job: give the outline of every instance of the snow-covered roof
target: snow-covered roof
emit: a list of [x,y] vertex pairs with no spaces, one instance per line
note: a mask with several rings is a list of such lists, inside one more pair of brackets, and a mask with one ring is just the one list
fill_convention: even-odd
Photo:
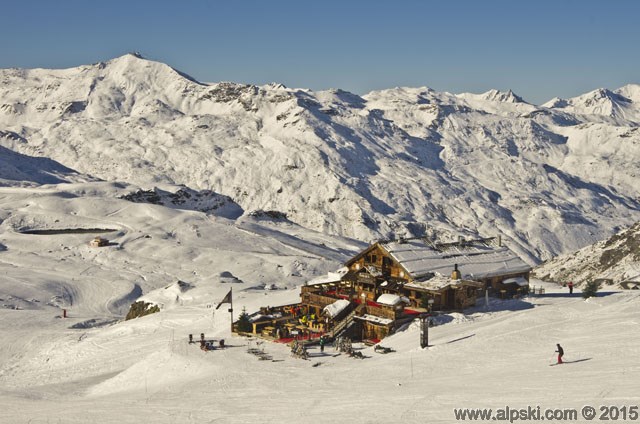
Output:
[[450,275],[456,263],[464,279],[476,279],[514,273],[531,271],[531,267],[505,246],[494,245],[488,241],[479,241],[433,245],[422,239],[384,242],[380,244],[397,262],[407,270],[414,279],[432,273],[438,273],[444,275]]
[[520,286],[528,286],[529,282],[523,277],[517,277],[513,278],[509,278],[504,280],[503,283],[506,284],[516,284]]
[[372,315],[368,314],[366,314],[362,316],[356,316],[353,318],[376,323],[376,324],[387,325],[393,323],[393,320]]
[[323,309],[324,313],[328,315],[332,318],[334,318],[339,315],[342,311],[350,305],[349,300],[341,299],[327,306]]
[[325,275],[313,278],[312,280],[308,281],[309,285],[332,283],[341,281],[342,277],[349,271],[348,267],[343,267],[333,272],[329,272]]
[[405,287],[413,287],[428,290],[438,291],[447,288],[448,286],[455,287],[459,287],[465,285],[481,285],[481,283],[476,282],[472,281],[458,280],[452,280],[449,276],[445,276],[438,274],[434,276],[429,276],[428,278],[420,279],[415,280],[405,285]]
[[383,294],[377,299],[376,303],[392,306],[394,306],[402,302],[409,303],[409,301],[406,297],[402,297],[394,294]]

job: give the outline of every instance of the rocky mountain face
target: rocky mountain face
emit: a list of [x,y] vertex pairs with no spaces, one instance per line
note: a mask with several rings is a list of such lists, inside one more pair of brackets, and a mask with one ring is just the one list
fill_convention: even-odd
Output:
[[[209,189],[233,200],[240,212],[271,211],[307,228],[368,241],[378,237],[421,236],[440,239],[462,235],[494,236],[500,232],[514,250],[532,263],[588,245],[640,220],[640,192],[636,159],[640,154],[640,86],[630,85],[614,91],[598,90],[573,99],[555,99],[542,106],[531,105],[513,93],[493,90],[483,94],[438,93],[428,88],[394,88],[360,96],[340,90],[313,91],[272,84],[263,86],[229,83],[203,84],[167,66],[131,54],[105,62],[63,70],[12,69],[0,70],[0,146],[31,159],[50,158],[49,167],[69,169],[65,175],[91,176],[110,181],[124,181],[150,190],[163,183],[183,185],[197,192]],[[4,178],[0,162],[0,184],[15,184],[16,178]],[[33,183],[55,182],[38,177]]]
[[233,219],[237,218],[243,215],[243,210],[230,198],[208,190],[197,191],[184,187],[171,191],[155,187],[150,190],[139,189],[122,196],[119,198],[137,203],[149,203],[177,209],[193,210],[202,212],[212,215],[221,216]]
[[587,281],[599,279],[611,284],[618,284],[625,281],[635,281],[640,283],[640,221],[631,227],[611,237],[605,241],[601,241],[575,252],[557,257],[543,264],[535,269],[535,274],[539,277],[548,281],[566,282],[570,280],[579,285]]

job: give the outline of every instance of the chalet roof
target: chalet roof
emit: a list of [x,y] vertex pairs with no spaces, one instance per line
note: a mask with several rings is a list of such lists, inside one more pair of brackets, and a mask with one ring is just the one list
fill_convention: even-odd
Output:
[[325,275],[320,276],[312,279],[306,284],[313,285],[340,282],[342,278],[346,275],[349,270],[347,267],[343,267],[333,272],[329,272]]
[[516,277],[514,278],[509,278],[504,280],[502,284],[516,284],[519,286],[528,286],[529,282],[523,277]]
[[449,287],[456,288],[464,286],[472,286],[479,287],[483,284],[475,281],[461,280],[452,280],[449,276],[437,275],[422,279],[415,280],[405,285],[405,287],[416,288],[433,291],[440,291]]
[[376,324],[385,325],[389,325],[393,323],[392,319],[380,317],[374,315],[366,314],[362,315],[364,316],[354,316],[354,319],[357,319],[370,322]]
[[494,239],[485,239],[442,244],[433,244],[423,239],[411,239],[407,240],[381,242],[380,246],[415,279],[434,273],[450,275],[456,263],[464,279],[478,279],[501,275],[530,271],[531,267],[505,246],[498,245]]
[[334,318],[339,315],[342,311],[350,305],[349,301],[344,299],[340,299],[331,304],[326,306],[323,310],[324,312],[332,318]]
[[400,303],[404,302],[409,303],[409,301],[406,297],[402,297],[394,294],[384,294],[380,295],[376,302],[380,304],[388,305],[390,306],[394,306]]

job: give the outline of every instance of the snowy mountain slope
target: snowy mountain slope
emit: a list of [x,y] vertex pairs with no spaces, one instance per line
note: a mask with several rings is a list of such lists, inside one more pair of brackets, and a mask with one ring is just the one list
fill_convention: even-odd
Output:
[[[0,241],[7,248],[1,259],[3,264],[33,272],[40,270],[76,278],[89,277],[97,284],[106,280],[128,281],[132,284],[139,284],[145,293],[170,282],[199,280],[210,281],[212,277],[227,270],[249,284],[258,285],[266,283],[287,287],[302,283],[306,278],[334,269],[363,244],[345,239],[320,235],[289,222],[258,221],[249,217],[236,220],[195,211],[128,201],[117,197],[132,192],[135,187],[109,183],[83,183],[25,189],[15,188],[0,188]],[[89,248],[88,241],[101,232],[115,245],[104,248]]]
[[[0,344],[0,393],[3,406],[2,422],[19,422],[16,417],[8,418],[5,401],[26,392],[55,394],[63,386],[76,393],[73,382],[64,383],[57,388],[32,389],[24,385],[22,366],[35,370],[48,350],[61,348],[70,340],[84,340],[90,331],[103,328],[121,341],[129,337],[133,340],[146,338],[144,328],[134,326],[111,327],[122,319],[133,301],[149,296],[161,302],[161,311],[176,310],[178,315],[195,307],[202,312],[161,322],[158,328],[169,328],[178,323],[189,326],[203,318],[210,323],[213,309],[205,307],[222,299],[232,285],[238,312],[242,309],[246,297],[272,304],[298,295],[298,286],[314,276],[336,269],[347,258],[364,246],[359,242],[317,233],[284,220],[274,221],[249,217],[229,219],[218,215],[218,209],[207,214],[187,209],[193,203],[180,207],[133,202],[119,197],[137,191],[137,187],[120,183],[86,182],[32,187],[0,187],[0,311],[0,336],[7,342]],[[103,365],[119,367],[117,342],[113,340],[99,348],[92,340],[87,346],[113,351],[115,357],[100,359],[93,349],[82,349],[81,358],[69,359],[64,366],[48,359],[50,376],[68,375],[67,364],[97,383],[105,375],[97,368]],[[90,248],[88,242],[97,234],[111,241],[108,247]],[[164,193],[175,193],[185,187],[164,187],[159,197],[176,199]],[[180,279],[192,288],[184,291],[173,290]],[[220,276],[234,274],[239,279],[231,284]],[[131,360],[141,356],[139,352],[125,355]],[[68,311],[69,319],[61,319],[63,307]],[[274,286],[277,290],[263,291],[264,285]],[[166,384],[174,384],[171,376]],[[157,346],[154,340],[147,347]]]
[[[0,188],[0,267],[5,277],[0,287],[0,297],[4,308],[32,309],[68,307],[87,319],[112,320],[123,316],[131,302],[143,294],[179,280],[190,282],[205,282],[215,296],[224,294],[225,286],[217,284],[222,272],[230,272],[245,282],[237,286],[239,291],[270,284],[282,288],[295,287],[308,279],[336,268],[350,255],[362,247],[360,243],[320,235],[288,222],[257,221],[249,217],[237,221],[193,211],[116,199],[121,195],[132,191],[133,187],[108,183],[83,183],[45,186],[41,188]],[[92,248],[87,244],[96,234],[107,238],[113,245],[101,248]],[[93,298],[87,299],[87,290],[93,291]]]
[[533,263],[610,236],[616,228],[640,220],[640,194],[634,182],[634,158],[640,148],[633,98],[634,85],[619,90],[626,98],[624,119],[602,119],[595,109],[577,112],[562,107],[539,107],[527,103],[511,92],[492,91],[480,95],[439,93],[426,88],[375,91],[363,97],[339,90],[315,92],[274,85],[258,86],[229,83],[201,84],[165,65],[129,54],[107,62],[65,70],[0,70],[0,130],[16,136],[0,138],[0,145],[23,154],[48,157],[76,170],[109,181],[124,181],[148,189],[162,183],[181,184],[196,190],[211,190],[230,197],[247,213],[258,209],[284,212],[291,221],[311,229],[366,240],[397,235],[422,235],[444,238],[461,234],[491,236],[502,232],[514,249]]
[[572,281],[578,285],[590,280],[599,279],[606,279],[617,285],[624,281],[635,281],[640,282],[640,221],[626,230],[622,231],[608,239],[599,242],[572,253],[559,256],[542,264],[534,270],[536,275],[548,281],[566,282]]
[[18,153],[5,147],[0,146],[0,186],[34,186],[42,184],[53,184],[96,180],[88,176],[83,176],[53,160],[41,157],[32,157]]
[[144,190],[140,189],[121,196],[122,199],[138,203],[150,203],[180,209],[194,210],[218,216],[222,216],[231,219],[235,219],[239,217],[243,214],[243,210],[227,196],[220,195],[209,190],[197,191],[185,187],[175,188],[167,190],[157,187],[150,190]]

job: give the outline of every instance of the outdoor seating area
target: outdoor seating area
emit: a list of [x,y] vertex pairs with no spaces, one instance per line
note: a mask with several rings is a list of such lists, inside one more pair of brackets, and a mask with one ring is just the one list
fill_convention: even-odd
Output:
[[[199,343],[201,350],[206,351],[210,351],[218,349],[222,349],[225,348],[225,339],[206,339],[204,333],[201,333],[199,341],[195,341],[192,334],[188,334],[188,343],[191,344]],[[216,346],[216,342],[219,344]]]
[[545,294],[545,289],[542,287],[540,287],[536,288],[535,286],[531,286],[529,289],[528,293],[531,295],[541,295]]
[[307,341],[312,341],[320,338],[320,336],[326,333],[327,327],[326,321],[322,321],[320,316],[301,304],[294,304],[275,307],[266,307],[248,317],[251,325],[251,334],[265,339],[283,343],[289,343],[294,340]]

